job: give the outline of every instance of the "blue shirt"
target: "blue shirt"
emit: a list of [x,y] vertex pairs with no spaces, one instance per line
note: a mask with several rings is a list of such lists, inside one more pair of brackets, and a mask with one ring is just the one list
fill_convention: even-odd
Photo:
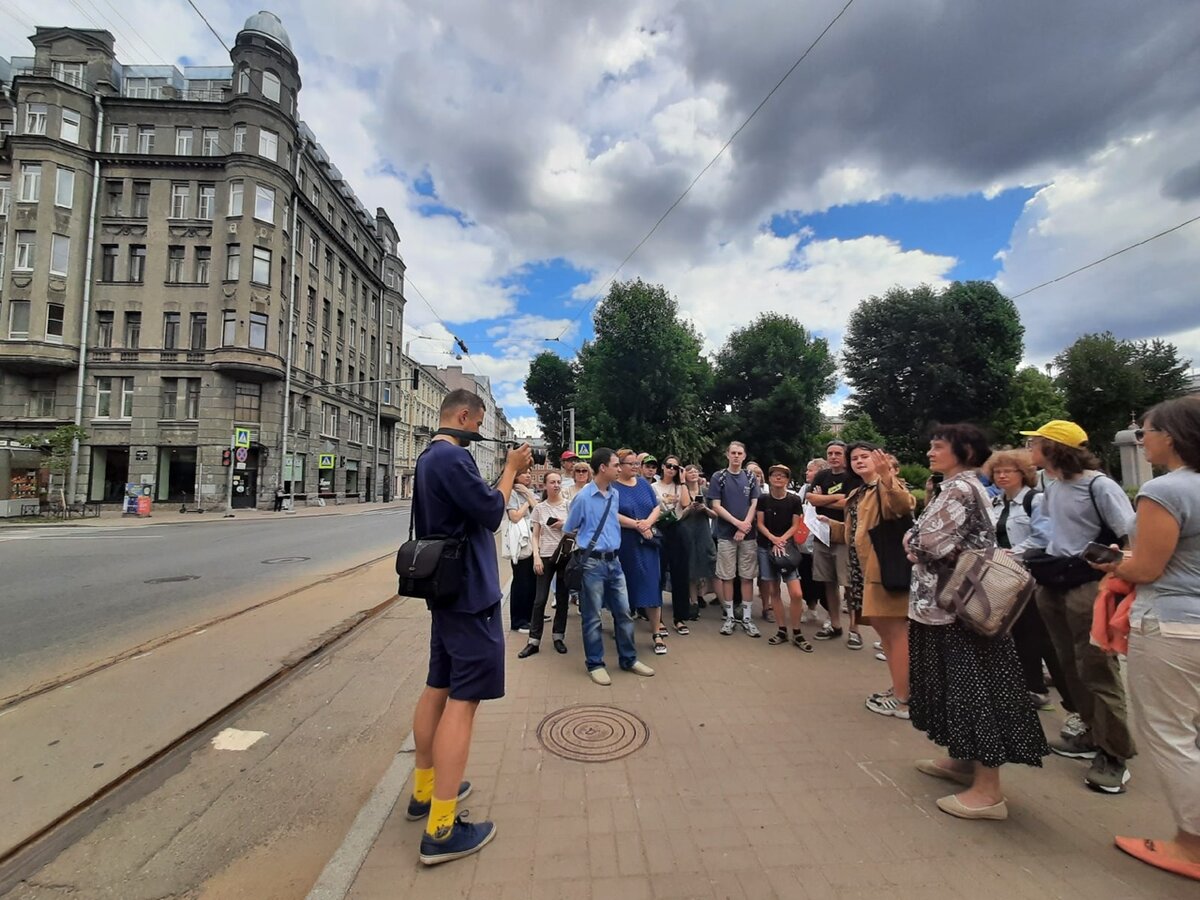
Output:
[[501,595],[495,533],[505,515],[505,502],[502,494],[485,482],[468,450],[447,441],[435,440],[418,459],[413,505],[417,510],[415,530],[417,538],[438,534],[458,537],[465,542],[464,583],[463,593],[454,608],[457,612],[480,613],[500,602]]
[[621,536],[618,518],[618,501],[614,493],[615,487],[610,483],[608,496],[601,494],[595,482],[590,482],[575,495],[571,502],[564,532],[576,533],[576,544],[579,549],[586,549],[596,532],[609,497],[613,497],[613,503],[595,546],[595,552],[612,552],[620,548]]

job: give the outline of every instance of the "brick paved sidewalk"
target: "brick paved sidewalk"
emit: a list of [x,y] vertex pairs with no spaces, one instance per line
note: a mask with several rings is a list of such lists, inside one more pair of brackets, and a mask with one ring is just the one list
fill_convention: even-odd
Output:
[[[768,624],[761,639],[718,635],[716,611],[709,608],[687,637],[671,635],[668,656],[654,657],[646,623],[637,623],[640,658],[658,670],[652,679],[619,671],[610,626],[604,630],[612,687],[597,687],[585,676],[577,615],[573,609],[568,629],[569,654],[561,657],[548,645],[530,660],[515,659],[526,637],[510,634],[506,698],[481,705],[468,772],[476,791],[465,803],[473,820],[494,819],[497,839],[474,857],[426,869],[417,860],[422,824],[406,822],[398,802],[349,893],[351,898],[616,898],[919,898],[923,900],[1088,898],[1195,898],[1195,884],[1145,867],[1112,847],[1114,833],[1167,837],[1174,830],[1156,779],[1146,763],[1134,760],[1129,793],[1117,797],[1093,793],[1082,785],[1087,763],[1049,757],[1044,769],[1005,767],[1010,817],[1005,823],[961,821],[941,813],[933,803],[955,786],[915,772],[912,761],[938,753],[908,722],[873,715],[862,706],[865,695],[889,685],[885,664],[874,659],[871,630],[864,630],[868,650],[849,651],[842,642],[817,644],[815,654],[767,644]],[[560,759],[540,747],[536,729],[546,714],[574,704],[609,704],[633,713],[649,724],[649,740],[640,750],[616,762],[583,763]],[[1048,730],[1058,728],[1059,713],[1042,714]]]

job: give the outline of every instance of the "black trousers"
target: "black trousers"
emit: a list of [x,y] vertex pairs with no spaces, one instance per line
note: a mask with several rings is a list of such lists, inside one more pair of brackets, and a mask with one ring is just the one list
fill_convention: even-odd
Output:
[[544,616],[548,600],[551,582],[554,581],[556,602],[552,627],[552,635],[556,638],[564,638],[569,608],[569,594],[566,583],[565,570],[570,555],[564,555],[556,566],[552,566],[553,557],[542,557],[543,571],[540,575],[536,575],[536,591],[530,623],[529,639],[531,643],[540,642],[544,628]]
[[510,590],[510,628],[514,630],[531,624],[532,612],[536,588],[536,578],[533,568],[533,557],[529,557],[512,563],[513,575]]
[[1048,631],[1035,602],[1031,600],[1013,626],[1012,634],[1023,673],[1026,690],[1040,694],[1048,693],[1048,689],[1044,679],[1042,664],[1044,660],[1066,709],[1075,713],[1076,708],[1069,691],[1068,682],[1060,664]]
[[798,572],[801,583],[803,596],[808,609],[814,609],[825,601],[825,583],[813,580],[813,555],[809,553],[802,553]]
[[689,564],[689,549],[685,533],[676,523],[665,528],[662,557],[667,566],[672,597],[672,612],[674,624],[683,624],[690,620],[693,612],[691,601],[691,582]]

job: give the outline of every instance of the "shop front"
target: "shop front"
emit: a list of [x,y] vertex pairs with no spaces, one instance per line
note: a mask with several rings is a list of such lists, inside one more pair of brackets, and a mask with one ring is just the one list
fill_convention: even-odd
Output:
[[0,518],[28,516],[36,516],[40,508],[40,499],[46,491],[46,480],[41,468],[44,459],[39,451],[25,448],[0,447]]
[[159,446],[158,451],[158,458],[156,482],[156,501],[189,504],[194,502],[197,483],[197,448],[193,446]]
[[345,460],[345,496],[347,499],[352,498],[357,498],[359,494],[359,462],[356,460]]
[[318,457],[318,493],[321,498],[331,499],[335,497],[336,454],[330,453],[320,453]]
[[122,503],[125,496],[126,485],[129,480],[130,452],[128,447],[110,446],[93,446],[91,458],[89,500],[110,503]]

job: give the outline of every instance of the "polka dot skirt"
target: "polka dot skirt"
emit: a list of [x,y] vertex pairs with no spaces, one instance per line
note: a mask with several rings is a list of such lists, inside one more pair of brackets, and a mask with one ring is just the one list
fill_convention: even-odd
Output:
[[1012,637],[986,639],[956,624],[933,626],[910,621],[910,711],[912,724],[946,749],[954,759],[979,761],[992,768],[1011,762],[1041,767],[1041,759],[1050,752],[1037,713],[1030,704]]

